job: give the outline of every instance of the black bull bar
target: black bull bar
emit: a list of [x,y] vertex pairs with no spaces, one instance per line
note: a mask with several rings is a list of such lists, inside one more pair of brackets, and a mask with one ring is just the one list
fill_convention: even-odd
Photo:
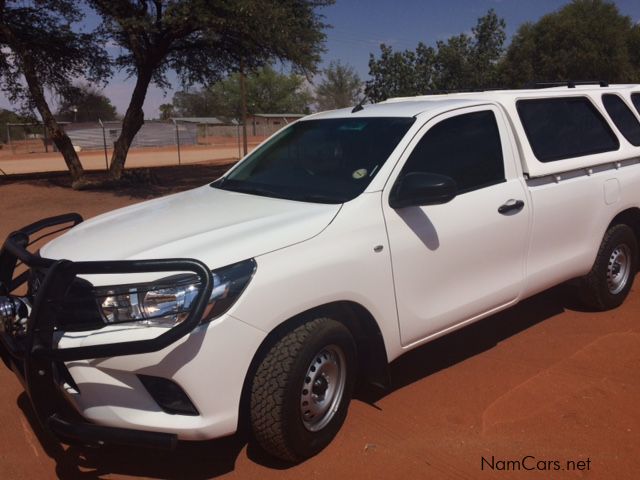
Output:
[[[43,258],[27,250],[30,245],[47,236],[70,228],[84,221],[80,215],[72,213],[41,220],[11,233],[5,241],[0,252],[0,295],[9,295],[27,283],[35,270],[45,275],[35,295],[31,297],[32,309],[27,321],[25,334],[17,338],[5,329],[0,329],[0,353],[5,361],[16,373],[23,384],[39,423],[64,443],[81,443],[95,446],[110,443],[171,449],[176,446],[177,436],[173,434],[101,426],[81,421],[66,419],[59,406],[67,403],[61,390],[60,367],[64,362],[156,352],[174,343],[197,327],[202,317],[212,290],[212,278],[206,265],[195,259],[171,259],[116,261],[88,261],[76,262]],[[64,311],[59,307],[77,275],[144,273],[148,272],[192,272],[199,277],[200,289],[185,320],[156,337],[151,339],[68,348],[57,348],[53,339]],[[34,239],[35,234],[54,227],[59,229]],[[16,276],[16,268],[22,264],[29,268]],[[96,329],[95,322],[87,325],[86,331]]]

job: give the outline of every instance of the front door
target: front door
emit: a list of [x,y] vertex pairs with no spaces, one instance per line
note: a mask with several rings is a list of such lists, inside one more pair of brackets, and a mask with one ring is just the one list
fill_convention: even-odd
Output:
[[[416,137],[394,171],[383,195],[383,207],[391,250],[394,280],[402,343],[405,346],[442,333],[459,325],[506,306],[518,299],[522,288],[530,211],[524,185],[516,165],[502,114],[496,107],[490,105],[448,112],[429,121]],[[457,182],[458,196],[446,204],[392,209],[388,201],[389,193],[395,181],[410,172],[428,172],[449,176]]]

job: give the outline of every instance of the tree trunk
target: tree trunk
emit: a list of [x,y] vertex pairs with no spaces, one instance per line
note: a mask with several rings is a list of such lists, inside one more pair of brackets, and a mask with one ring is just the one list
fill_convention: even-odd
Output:
[[244,65],[241,61],[240,74],[240,83],[241,105],[241,119],[242,125],[243,147],[243,153],[245,157],[248,153],[247,130],[247,104],[246,79],[244,69]]
[[76,185],[83,180],[84,173],[82,165],[70,139],[64,130],[60,126],[55,119],[49,107],[45,97],[43,88],[39,80],[34,67],[27,53],[20,52],[24,75],[33,101],[42,118],[45,127],[48,131],[50,137],[62,155],[69,171],[74,185]]
[[144,123],[144,117],[143,106],[146,95],[152,77],[153,67],[147,67],[138,70],[138,74],[135,87],[128,107],[125,115],[123,119],[121,133],[115,143],[110,165],[110,174],[115,179],[120,179],[123,173],[126,159],[129,149],[134,138]]

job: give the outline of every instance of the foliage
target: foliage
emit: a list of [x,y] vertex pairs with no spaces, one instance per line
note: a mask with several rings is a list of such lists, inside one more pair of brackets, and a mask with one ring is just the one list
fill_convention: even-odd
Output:
[[75,79],[82,78],[96,82],[104,80],[109,74],[109,62],[106,54],[101,47],[100,37],[93,33],[82,33],[72,28],[74,22],[78,22],[84,17],[76,2],[69,0],[16,0],[12,1],[0,0],[0,87],[7,95],[10,101],[20,105],[24,111],[38,110],[51,138],[62,154],[74,180],[78,180],[83,175],[82,167],[68,137],[56,122],[44,93],[47,90],[64,95],[70,93]]
[[168,120],[174,116],[175,116],[174,108],[173,104],[167,103],[165,104],[161,104],[159,107],[160,115],[160,119],[163,120]]
[[[293,73],[288,75],[276,72],[271,66],[266,66],[259,69],[254,73],[246,77],[247,109],[249,113],[308,113],[312,97],[305,87],[305,78]],[[233,73],[223,80],[207,88],[192,92],[186,91],[176,92],[173,99],[173,103],[176,114],[180,116],[212,116],[230,119],[239,119],[241,115],[240,79],[238,73]]]
[[275,59],[289,62],[297,71],[312,72],[323,50],[325,24],[316,9],[331,4],[333,0],[185,0],[181,1],[159,0],[88,0],[103,19],[101,30],[123,53],[116,58],[116,65],[137,79],[129,106],[123,120],[123,127],[114,149],[110,171],[115,178],[120,177],[131,141],[144,122],[143,103],[149,85],[152,81],[161,86],[167,86],[166,73],[171,70],[176,72],[186,86],[195,83],[209,84],[222,78],[227,72],[243,70],[248,72]]
[[78,78],[85,78],[91,81],[102,81],[108,76],[109,70],[108,60],[99,43],[99,39],[94,33],[79,33],[72,28],[72,24],[81,20],[83,16],[76,2],[69,0],[40,0],[26,1],[17,0],[13,1],[0,1],[0,87],[7,94],[10,101],[21,104],[27,112],[35,108],[32,93],[22,80],[27,66],[35,72],[39,87],[63,94],[73,89],[73,82]]
[[416,49],[396,52],[389,46],[382,44],[380,58],[370,55],[369,66],[371,79],[366,82],[365,94],[373,101],[380,101],[390,97],[425,94],[435,90],[443,90],[467,88],[483,88],[495,86],[499,80],[498,64],[504,49],[504,44],[506,37],[504,21],[491,9],[484,16],[479,18],[470,35],[464,33],[436,43],[435,49],[420,42]]
[[339,62],[331,62],[328,68],[324,70],[324,77],[317,87],[315,94],[316,104],[320,110],[329,110],[347,107],[359,103],[362,87],[362,83],[359,77],[353,68]]
[[436,43],[435,49],[420,43],[416,49],[397,52],[382,44],[380,58],[371,55],[369,63],[371,79],[366,84],[366,94],[371,100],[378,101],[391,97],[423,94],[440,90],[478,89],[497,87],[522,87],[537,81],[583,80],[607,80],[613,83],[630,83],[640,81],[640,25],[634,25],[630,18],[621,14],[614,3],[603,0],[575,0],[554,13],[543,16],[537,23],[525,23],[519,29],[505,53],[505,22],[491,10],[477,22],[470,36],[464,33]]
[[621,14],[614,3],[601,0],[575,0],[556,12],[543,16],[538,22],[523,24],[515,35],[506,55],[504,63],[501,67],[503,77],[506,84],[517,87],[536,81],[570,80],[607,80],[613,83],[628,82],[636,82],[640,80],[640,27],[634,24],[630,18]]
[[370,53],[369,68],[369,74],[371,79],[366,82],[365,95],[373,102],[381,101],[391,97],[398,97],[415,95],[425,93],[433,88],[433,83],[435,52],[433,48],[419,42],[417,51],[407,50],[396,53],[391,47],[384,44],[380,45],[381,54],[378,60]]
[[[110,100],[97,89],[87,84],[84,84],[67,91],[62,98],[58,109],[57,118],[61,121],[94,122],[98,120],[107,121],[115,120],[117,116],[116,108],[112,105]],[[72,111],[75,107],[76,112]]]
[[449,38],[446,42],[441,41],[437,42],[435,61],[435,88],[439,90],[489,88],[498,86],[499,78],[497,65],[503,53],[506,36],[505,30],[506,26],[505,21],[497,16],[494,10],[490,10],[486,15],[478,19],[476,26],[472,28],[472,36],[463,34]]
[[180,117],[210,117],[221,116],[220,112],[216,109],[212,102],[212,96],[208,88],[201,89],[177,91],[174,95],[172,101],[172,108],[175,116]]
[[[36,122],[36,119],[30,116],[22,115],[18,113],[0,108],[0,141],[7,144],[7,123],[32,123]],[[24,134],[27,132],[31,133],[29,127],[20,130],[21,137],[16,137],[16,133],[12,133],[12,139],[16,138],[19,139],[24,139]],[[34,129],[38,127],[34,127]]]

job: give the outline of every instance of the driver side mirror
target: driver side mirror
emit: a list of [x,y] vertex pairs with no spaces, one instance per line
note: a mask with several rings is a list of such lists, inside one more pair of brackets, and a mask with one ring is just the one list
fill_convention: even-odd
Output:
[[421,206],[443,204],[448,202],[457,196],[457,184],[453,179],[447,176],[437,174],[421,172],[411,172],[399,178],[392,189],[389,200],[389,203],[392,208],[397,209],[412,206]]

